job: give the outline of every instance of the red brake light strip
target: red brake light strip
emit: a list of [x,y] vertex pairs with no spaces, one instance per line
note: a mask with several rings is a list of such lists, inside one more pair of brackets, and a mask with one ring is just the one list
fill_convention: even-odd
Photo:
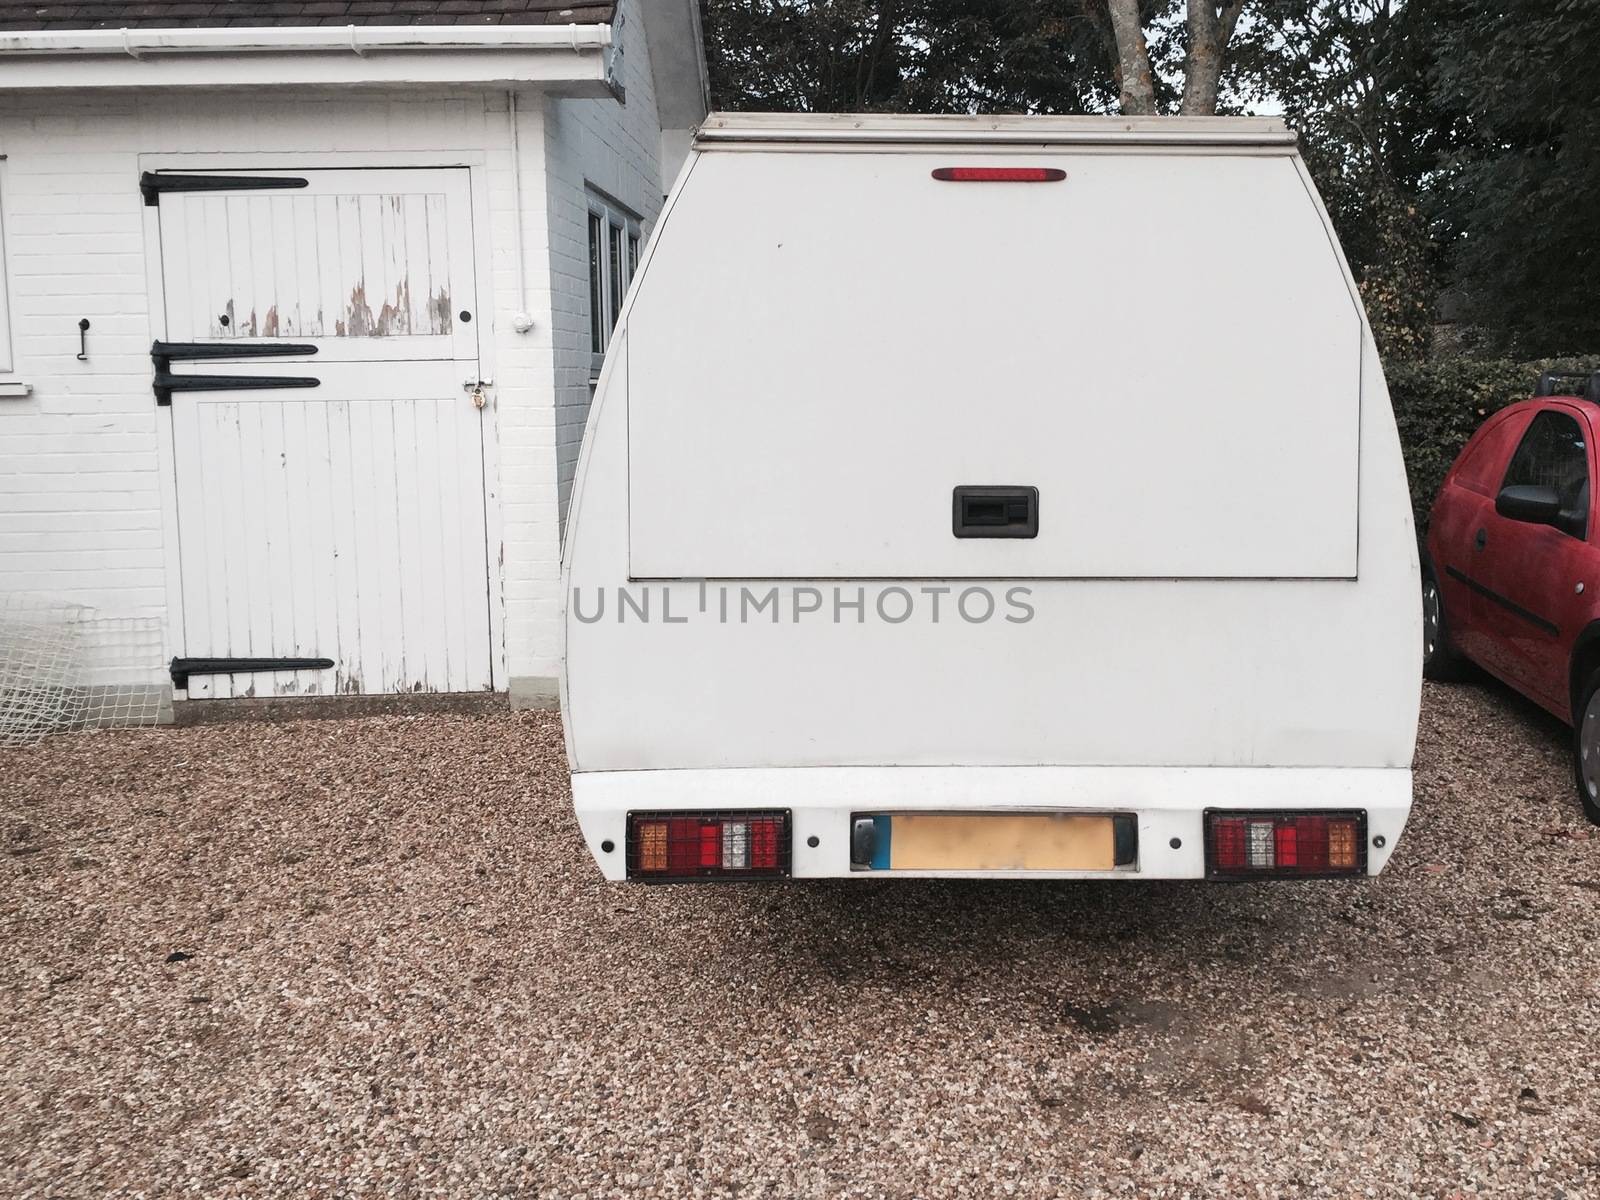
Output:
[[943,167],[932,170],[932,178],[942,181],[967,182],[1054,182],[1066,179],[1066,171],[1056,168],[1026,167],[967,166],[963,167]]

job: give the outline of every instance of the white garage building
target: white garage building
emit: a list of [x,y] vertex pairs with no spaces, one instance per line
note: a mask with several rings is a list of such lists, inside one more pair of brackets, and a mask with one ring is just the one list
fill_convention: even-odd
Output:
[[707,100],[696,0],[564,6],[560,0],[148,3],[0,1],[0,598],[57,597],[154,631],[132,669],[163,698],[506,691],[515,705],[553,702],[559,669],[559,541],[593,378],[632,269]]

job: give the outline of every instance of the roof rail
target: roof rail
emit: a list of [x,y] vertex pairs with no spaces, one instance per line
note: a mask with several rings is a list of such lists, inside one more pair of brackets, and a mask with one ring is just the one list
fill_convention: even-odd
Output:
[[[1578,396],[1600,405],[1600,368],[1587,371],[1544,371],[1539,377],[1534,393],[1535,397],[1562,395]],[[1581,381],[1572,386],[1562,381]]]
[[769,144],[797,143],[990,147],[1012,145],[1034,149],[1054,145],[1216,146],[1293,153],[1298,140],[1281,117],[1153,117],[1022,115],[821,114],[713,112],[705,120],[697,132],[697,148],[730,148],[746,143]]

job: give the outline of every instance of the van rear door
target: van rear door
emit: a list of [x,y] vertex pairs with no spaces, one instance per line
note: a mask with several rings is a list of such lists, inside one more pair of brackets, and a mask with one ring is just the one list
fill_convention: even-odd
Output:
[[[1362,320],[1292,144],[1195,153],[1183,147],[785,146],[702,146],[633,304],[628,358],[630,578],[1354,578]],[[1038,489],[1033,536],[955,536],[962,488]],[[936,179],[947,167],[1050,167],[1065,177],[1045,182]],[[974,510],[974,518],[1007,525],[1005,507]]]

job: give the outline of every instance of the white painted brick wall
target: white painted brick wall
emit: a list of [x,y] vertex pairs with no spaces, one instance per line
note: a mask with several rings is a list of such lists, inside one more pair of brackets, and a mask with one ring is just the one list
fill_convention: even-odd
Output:
[[[574,297],[569,279],[553,280],[551,266],[586,177],[599,179],[648,216],[659,202],[654,167],[656,136],[642,29],[627,31],[627,109],[610,100],[548,101],[535,90],[519,99],[522,212],[515,211],[510,128],[505,92],[120,94],[6,98],[0,112],[0,188],[15,363],[0,379],[33,385],[27,399],[0,399],[0,592],[56,595],[94,606],[107,616],[167,617],[166,570],[173,548],[164,533],[159,420],[150,389],[152,324],[146,274],[145,213],[137,187],[141,155],[257,154],[285,167],[300,155],[353,152],[369,166],[403,158],[410,165],[480,159],[472,168],[474,195],[487,195],[488,228],[474,231],[490,268],[478,283],[486,369],[496,380],[489,474],[495,485],[490,534],[501,538],[505,660],[495,677],[554,677],[559,667],[559,526],[587,403],[587,345],[582,370],[572,363],[572,332],[586,320],[586,288]],[[76,362],[80,317],[91,320],[88,362]],[[560,179],[577,181],[571,204],[544,159],[558,152]],[[525,306],[536,323],[527,335],[513,333],[510,318]],[[525,299],[514,252],[519,219],[524,243]],[[169,622],[163,659],[185,648]],[[546,223],[558,209],[564,228],[555,236]]]
[[[660,133],[642,21],[635,9],[622,27],[624,105],[610,99],[544,98],[537,125],[529,116],[522,132],[525,165],[540,158],[526,153],[531,137],[543,136],[542,179],[524,178],[524,205],[532,205],[536,186],[546,207],[536,238],[525,250],[545,285],[536,318],[551,356],[552,404],[523,415],[538,428],[502,429],[502,437],[528,438],[544,455],[537,468],[541,485],[554,477],[557,491],[541,490],[525,503],[506,503],[506,561],[519,560],[537,568],[514,572],[516,584],[508,582],[506,636],[513,677],[555,677],[560,657],[548,657],[546,648],[561,646],[559,578],[560,541],[589,405],[590,351],[586,188],[597,187],[640,215],[647,236],[660,209],[663,189],[658,162]],[[536,108],[540,98],[531,97],[526,107]]]

